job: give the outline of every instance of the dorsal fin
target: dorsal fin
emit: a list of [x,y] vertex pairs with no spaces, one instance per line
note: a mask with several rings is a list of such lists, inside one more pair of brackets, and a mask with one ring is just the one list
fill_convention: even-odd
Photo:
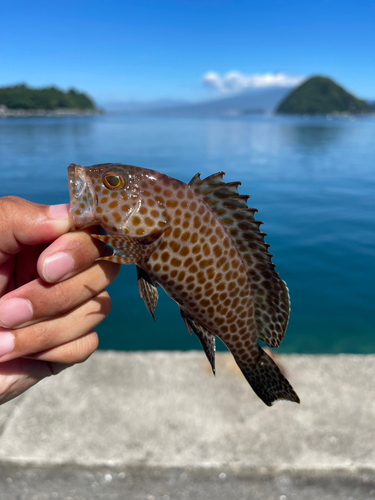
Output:
[[260,231],[259,226],[263,223],[254,219],[254,214],[258,210],[246,207],[248,196],[238,194],[237,189],[239,182],[225,183],[222,179],[225,172],[219,172],[201,180],[199,173],[195,175],[189,184],[206,202],[216,214],[234,242],[245,264],[251,285],[251,289],[254,299],[256,325],[257,325],[257,337],[271,347],[279,346],[285,333],[289,318],[290,306],[288,289],[285,282],[279,278],[278,274],[274,269],[275,265],[271,262],[272,254],[268,253],[269,245],[264,242],[265,233]]

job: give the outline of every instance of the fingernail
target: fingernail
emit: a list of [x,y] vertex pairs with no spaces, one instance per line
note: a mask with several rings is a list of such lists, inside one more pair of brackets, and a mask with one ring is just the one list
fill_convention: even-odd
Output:
[[46,258],[43,265],[43,278],[48,282],[55,282],[60,280],[73,271],[75,263],[72,257],[68,254],[64,252],[59,252]]
[[31,320],[33,316],[33,309],[31,304],[28,300],[21,298],[12,298],[3,302],[0,306],[0,325],[7,327],[14,327],[22,324],[26,322]]
[[8,331],[4,331],[0,332],[0,357],[10,353],[14,350],[14,337],[12,333]]
[[58,205],[51,205],[49,208],[49,215],[51,219],[54,219],[54,224],[57,230],[63,234],[69,231],[72,227],[73,221],[72,223],[72,218],[69,211],[70,205],[68,204],[60,204]]
[[70,218],[70,214],[69,210],[70,206],[69,204],[60,204],[56,205],[51,205],[49,209],[49,216],[53,219],[57,219],[55,220],[61,219],[65,219]]

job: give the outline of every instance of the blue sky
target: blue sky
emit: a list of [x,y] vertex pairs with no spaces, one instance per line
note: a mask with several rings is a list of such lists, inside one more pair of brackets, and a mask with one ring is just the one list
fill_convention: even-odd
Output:
[[[88,92],[99,102],[114,100],[149,100],[169,98],[176,99],[197,100],[215,97],[225,90],[222,77],[233,70],[241,76],[243,84],[251,87],[254,75],[283,73],[287,77],[305,77],[316,74],[328,75],[360,97],[375,99],[375,0],[348,1],[329,0],[299,1],[289,0],[248,1],[206,0],[122,0],[90,1],[13,0],[0,2],[0,86],[22,82],[35,86],[54,84],[65,89],[72,86]],[[203,85],[203,78],[209,72],[215,72],[218,85]]]

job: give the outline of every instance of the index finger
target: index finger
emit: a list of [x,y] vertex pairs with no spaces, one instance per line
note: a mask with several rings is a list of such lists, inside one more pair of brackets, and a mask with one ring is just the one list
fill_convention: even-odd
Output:
[[66,279],[90,267],[103,253],[106,247],[103,243],[91,237],[90,233],[92,229],[90,228],[85,230],[71,232],[63,235],[48,246],[41,254],[38,260],[37,267],[38,273],[41,278],[48,283],[55,283]]
[[69,204],[51,206],[36,204],[20,198],[12,196],[0,198],[0,232],[1,236],[0,249],[0,265],[7,261],[11,255],[14,255],[22,249],[24,245],[37,245],[51,242],[63,234],[69,231],[72,226],[72,218],[69,212]]

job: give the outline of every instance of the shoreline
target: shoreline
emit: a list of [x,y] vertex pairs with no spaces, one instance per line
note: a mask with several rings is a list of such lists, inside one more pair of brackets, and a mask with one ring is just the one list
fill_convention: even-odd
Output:
[[38,109],[34,110],[18,109],[8,109],[5,105],[0,105],[0,118],[4,119],[9,118],[39,117],[59,117],[82,116],[89,116],[100,115],[104,112],[100,110],[82,110],[71,108],[59,108],[52,110]]

